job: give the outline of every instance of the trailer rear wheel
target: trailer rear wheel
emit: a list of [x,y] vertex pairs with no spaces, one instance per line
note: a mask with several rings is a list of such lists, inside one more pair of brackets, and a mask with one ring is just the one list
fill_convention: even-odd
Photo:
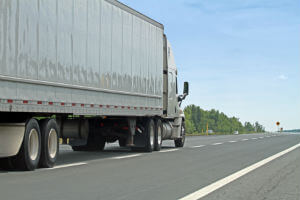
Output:
[[185,124],[186,123],[182,122],[181,129],[181,138],[177,139],[174,140],[175,146],[176,147],[183,147],[185,142]]
[[41,154],[41,135],[39,125],[36,119],[30,118],[32,119],[28,120],[26,124],[24,136],[22,144],[18,154],[15,157],[11,158],[14,166],[18,169],[31,171],[35,170],[38,166]]
[[155,126],[155,142],[154,146],[155,144],[154,150],[156,151],[160,151],[162,143],[162,123],[160,119],[158,119],[157,121],[156,119]]
[[53,119],[47,119],[40,122],[41,128],[42,144],[42,148],[40,162],[40,166],[44,168],[49,168],[53,167],[56,161],[59,151],[59,142],[58,127],[56,121]]
[[155,125],[153,119],[149,118],[151,119],[148,119],[146,123],[145,135],[144,139],[145,137],[145,146],[144,150],[147,152],[152,152],[154,150],[155,138]]

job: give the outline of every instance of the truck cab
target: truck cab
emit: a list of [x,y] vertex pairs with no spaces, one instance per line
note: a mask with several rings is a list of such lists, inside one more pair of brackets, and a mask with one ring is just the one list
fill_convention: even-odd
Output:
[[176,139],[181,140],[184,144],[184,139],[185,135],[184,131],[185,127],[184,126],[184,122],[185,118],[184,113],[180,106],[183,100],[188,96],[189,90],[189,86],[188,82],[184,82],[184,89],[183,94],[178,94],[178,86],[177,75],[178,73],[172,48],[171,43],[168,41],[166,36],[164,36],[164,71],[163,75],[164,75],[163,81],[164,79],[163,92],[164,98],[163,106],[164,118],[169,120],[172,119],[170,123],[172,131],[171,130],[171,135],[166,136],[166,138],[175,139],[176,144]]

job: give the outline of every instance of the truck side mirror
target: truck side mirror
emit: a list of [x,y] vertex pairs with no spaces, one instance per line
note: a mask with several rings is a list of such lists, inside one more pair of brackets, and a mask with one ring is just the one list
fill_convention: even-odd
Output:
[[184,82],[184,89],[183,94],[189,95],[189,83],[188,82]]

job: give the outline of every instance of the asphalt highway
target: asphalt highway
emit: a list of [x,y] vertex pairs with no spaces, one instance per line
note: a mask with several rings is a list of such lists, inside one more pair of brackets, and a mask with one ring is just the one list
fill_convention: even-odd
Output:
[[191,200],[200,197],[207,200],[224,199],[236,200],[240,199],[293,200],[300,200],[300,134],[276,133],[268,133],[264,134],[188,137],[184,148],[175,148],[172,141],[164,141],[162,151],[150,153],[132,152],[126,148],[121,148],[116,144],[108,144],[104,152],[73,152],[69,146],[61,146],[59,161],[54,169],[39,169],[33,172],[0,171],[0,199],[7,200],[103,200],[156,200],[178,199]]

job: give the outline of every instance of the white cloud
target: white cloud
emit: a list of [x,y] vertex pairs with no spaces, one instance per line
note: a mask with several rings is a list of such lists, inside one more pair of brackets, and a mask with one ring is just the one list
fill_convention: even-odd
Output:
[[281,80],[287,80],[289,78],[283,74],[282,73],[279,77],[278,75],[278,79]]

